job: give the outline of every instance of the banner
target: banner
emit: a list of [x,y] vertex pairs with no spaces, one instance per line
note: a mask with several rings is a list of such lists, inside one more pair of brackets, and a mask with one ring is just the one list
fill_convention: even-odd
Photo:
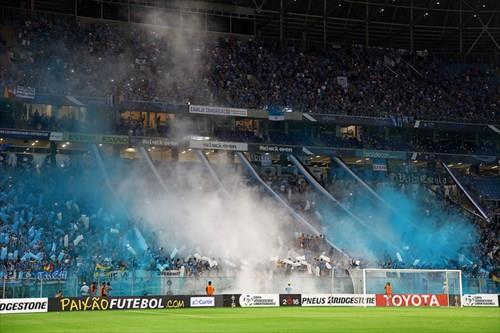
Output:
[[20,86],[18,85],[16,88],[15,92],[15,96],[19,98],[30,99],[34,99],[35,97],[35,88]]
[[168,301],[166,296],[147,296],[145,297],[84,297],[80,298],[76,297],[50,298],[49,301],[49,311],[71,311],[92,311],[115,310],[144,309],[165,309]]
[[190,298],[187,296],[166,296],[165,308],[168,309],[185,308],[190,307]]
[[[160,138],[143,138],[139,140],[138,140],[141,144],[146,145],[157,146],[176,147],[179,145],[178,142],[170,139]],[[134,142],[136,141],[135,139]]]
[[191,139],[189,144],[190,148],[197,149],[212,149],[219,150],[242,151],[248,151],[248,143],[232,142],[211,141],[195,140]]
[[213,297],[190,297],[190,306],[193,307],[214,307],[215,305],[215,298]]
[[283,121],[285,118],[284,112],[282,108],[269,104],[266,109],[267,109],[268,115],[268,119],[272,121]]
[[382,159],[374,159],[374,160],[372,165],[373,171],[386,172],[387,172],[387,164],[386,160]]
[[96,143],[111,144],[126,145],[130,142],[127,136],[119,135],[109,135],[93,134],[75,133],[71,133],[65,132],[63,136],[63,141],[86,143]]
[[374,294],[365,294],[367,295],[359,294],[302,294],[302,298],[301,302],[302,306],[307,307],[334,306],[353,306],[351,307],[376,306],[376,299]]
[[52,272],[41,271],[37,272],[35,272],[35,277],[39,280],[66,280],[68,276],[68,272],[63,270],[56,270]]
[[193,105],[189,105],[189,113],[224,116],[228,116],[247,117],[247,109],[236,108],[222,107],[209,106]]
[[463,306],[472,307],[478,307],[499,306],[499,295],[495,294],[464,294],[462,297],[462,302]]
[[223,306],[226,307],[232,307],[232,308],[241,306],[239,302],[239,301],[241,294],[227,294],[223,295]]
[[239,299],[240,306],[243,307],[278,307],[280,303],[279,302],[279,294],[242,294]]
[[18,298],[16,299],[0,299],[0,314],[24,313],[47,312],[48,310],[48,298]]
[[337,76],[337,82],[343,89],[347,89],[348,87],[348,80],[346,76]]
[[63,133],[61,132],[50,132],[50,135],[49,140],[52,141],[63,141]]
[[444,294],[397,294],[390,296],[383,294],[376,294],[376,306],[381,307],[404,307],[439,306],[448,306],[448,295]]
[[279,297],[279,302],[280,306],[301,306],[301,294],[280,294]]
[[4,129],[0,129],[0,135],[4,137],[22,138],[27,139],[35,140],[37,139],[41,140],[45,140],[49,139],[50,133],[51,132],[45,131],[36,131],[26,130]]
[[410,173],[404,172],[392,172],[388,174],[392,182],[403,184],[416,184],[439,185],[446,185],[452,183],[452,179],[444,175],[436,174],[430,174],[415,172]]
[[256,144],[251,144],[250,149],[252,151],[268,152],[283,153],[300,153],[301,149],[301,146],[297,146],[273,145],[261,144],[260,145]]
[[407,158],[407,154],[406,152],[396,151],[388,151],[366,150],[356,150],[356,157],[365,158],[372,158],[393,159],[405,159]]

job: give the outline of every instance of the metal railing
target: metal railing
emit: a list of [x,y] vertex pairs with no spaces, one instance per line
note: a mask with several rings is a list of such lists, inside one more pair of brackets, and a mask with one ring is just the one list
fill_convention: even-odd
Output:
[[[293,292],[299,293],[350,294],[355,293],[353,281],[348,274],[329,273],[321,276],[302,274],[261,274],[257,273],[233,275],[208,275],[183,277],[179,276],[160,275],[158,271],[132,271],[100,276],[96,276],[94,281],[100,286],[104,282],[109,282],[112,288],[109,293],[112,296],[136,296],[182,294],[186,295],[203,294],[208,281],[212,281],[217,293],[277,293],[284,292],[290,282]],[[53,297],[59,292],[68,297],[81,296],[81,287],[83,283],[76,275],[69,275],[66,280],[46,280],[33,278],[12,280],[2,279],[0,298]],[[463,277],[463,294],[489,293],[494,294],[500,294],[500,283],[484,277]],[[84,281],[89,285],[92,281]]]

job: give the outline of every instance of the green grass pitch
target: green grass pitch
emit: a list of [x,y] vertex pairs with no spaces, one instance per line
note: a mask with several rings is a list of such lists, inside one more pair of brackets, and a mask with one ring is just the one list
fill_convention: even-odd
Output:
[[369,333],[384,332],[410,333],[415,332],[457,332],[500,333],[500,308],[337,308],[242,308],[141,310],[98,312],[78,312],[0,315],[0,333],[55,332],[117,333],[134,332],[215,332],[219,333],[228,332],[244,333],[249,332],[365,332]]

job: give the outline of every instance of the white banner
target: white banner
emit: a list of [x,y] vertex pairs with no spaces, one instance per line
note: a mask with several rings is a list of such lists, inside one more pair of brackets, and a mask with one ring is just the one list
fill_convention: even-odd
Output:
[[20,298],[18,299],[0,299],[0,314],[23,313],[46,312],[48,311],[48,298]]
[[499,306],[499,295],[495,294],[464,294],[462,297],[462,302],[463,306],[479,307],[490,306]]
[[17,85],[15,94],[17,98],[34,99],[35,97],[35,88],[20,86],[18,86]]
[[162,138],[142,138],[141,142],[143,145],[162,146],[172,147],[176,147],[178,146],[178,142],[173,140]]
[[248,151],[248,144],[246,143],[232,142],[210,141],[195,140],[191,139],[190,142],[190,148],[197,149],[213,149],[220,150],[243,151]]
[[247,109],[236,108],[222,107],[209,106],[193,105],[189,105],[189,113],[204,114],[211,115],[230,116],[247,117]]
[[215,298],[213,297],[190,297],[190,306],[193,307],[214,307],[215,305]]
[[241,294],[239,301],[241,307],[279,307],[279,294]]
[[366,296],[362,294],[302,294],[302,306],[309,307],[334,306],[352,306],[350,307],[376,306],[376,299],[375,294],[367,294]]
[[50,132],[50,136],[49,140],[52,141],[63,141],[63,133],[61,132]]
[[377,171],[386,172],[387,170],[387,164],[377,163],[373,163],[373,171]]

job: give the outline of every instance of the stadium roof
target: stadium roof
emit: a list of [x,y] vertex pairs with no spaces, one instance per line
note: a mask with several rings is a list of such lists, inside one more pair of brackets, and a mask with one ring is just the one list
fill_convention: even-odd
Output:
[[419,50],[427,49],[435,51],[456,52],[491,52],[500,50],[500,1],[496,0],[295,0],[241,0],[223,1],[213,0],[212,2],[237,4],[255,9],[257,20],[256,30],[264,36],[280,38],[280,24],[283,38],[298,39],[304,38],[321,42],[342,43],[401,48]]
[[[191,13],[203,16],[211,15],[252,21],[251,30],[259,37],[317,43],[353,44],[445,52],[458,54],[487,53],[498,53],[500,49],[500,1],[496,0],[216,0],[194,1],[149,0],[32,0],[32,9],[46,11],[55,11],[71,15],[91,5],[101,8],[101,17],[106,15],[106,9],[114,8],[118,11],[129,10],[124,16],[130,18],[135,12],[159,9],[180,13]],[[0,6],[22,7],[27,1],[20,0],[0,0]]]

